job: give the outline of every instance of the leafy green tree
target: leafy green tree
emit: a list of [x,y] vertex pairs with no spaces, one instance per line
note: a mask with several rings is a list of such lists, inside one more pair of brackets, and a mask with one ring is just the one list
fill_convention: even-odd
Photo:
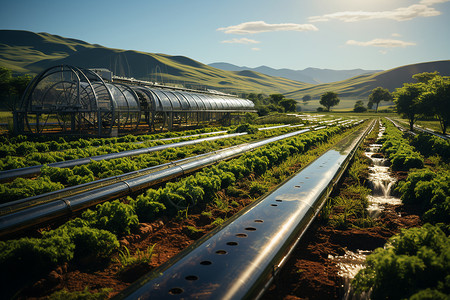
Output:
[[425,90],[421,96],[421,100],[423,101],[424,112],[430,115],[434,115],[438,117],[440,123],[441,129],[444,135],[446,134],[446,130],[450,123],[450,77],[442,77],[437,75],[430,79],[427,83]]
[[311,95],[307,94],[308,95],[303,96],[302,99],[305,104],[308,104],[306,103],[312,99]]
[[296,108],[296,101],[292,99],[284,99],[279,102],[279,104],[283,107],[284,107],[285,112],[295,112]]
[[423,113],[423,102],[421,96],[425,89],[425,84],[421,83],[405,83],[402,88],[397,88],[394,94],[394,102],[396,106],[397,112],[409,120],[410,131],[412,131],[415,122],[419,114]]
[[378,88],[373,89],[370,95],[369,96],[369,105],[368,103],[369,108],[372,108],[373,104],[376,104],[376,111],[377,113],[379,103],[382,101],[388,101],[392,100],[392,96],[389,91],[390,90],[380,87],[376,87]]
[[327,92],[321,95],[321,98],[319,103],[322,105],[329,111],[332,106],[337,106],[335,105],[339,104],[340,100],[337,93],[330,91]]
[[363,101],[361,100],[359,100],[355,103],[353,111],[356,112],[366,112],[367,110],[367,109],[364,105]]
[[428,83],[429,81],[437,76],[439,76],[439,72],[435,71],[436,72],[425,72],[416,74],[412,76],[415,79],[419,82],[422,83]]
[[31,81],[32,77],[31,75],[13,76],[12,71],[4,67],[0,67],[0,103],[5,106],[9,109],[14,109],[16,104],[24,92],[29,82]]
[[270,102],[274,104],[278,104],[277,105],[284,99],[284,95],[282,94],[271,94],[270,97]]

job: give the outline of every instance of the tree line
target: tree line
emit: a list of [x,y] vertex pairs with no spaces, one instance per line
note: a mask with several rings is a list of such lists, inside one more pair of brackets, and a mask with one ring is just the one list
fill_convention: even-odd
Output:
[[9,110],[13,110],[24,92],[28,84],[31,80],[32,76],[27,74],[25,75],[14,75],[11,70],[0,66],[0,107]]

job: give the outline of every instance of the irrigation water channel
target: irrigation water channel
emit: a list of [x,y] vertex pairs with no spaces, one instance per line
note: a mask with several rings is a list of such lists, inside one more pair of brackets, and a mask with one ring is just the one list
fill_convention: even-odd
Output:
[[[391,189],[396,182],[395,178],[391,176],[389,169],[389,161],[379,152],[382,146],[379,142],[384,133],[385,129],[380,122],[380,124],[377,143],[369,145],[364,154],[372,160],[373,166],[369,167],[369,184],[372,190],[372,194],[368,196],[368,200],[369,204],[367,209],[370,217],[376,219],[380,216],[386,205],[401,205],[401,199],[391,196]],[[336,263],[340,270],[338,275],[344,278],[344,300],[353,300],[370,299],[370,293],[364,293],[360,295],[355,295],[350,283],[355,276],[365,265],[366,256],[373,252],[366,249],[360,249],[355,252],[347,250],[343,256],[330,256]]]

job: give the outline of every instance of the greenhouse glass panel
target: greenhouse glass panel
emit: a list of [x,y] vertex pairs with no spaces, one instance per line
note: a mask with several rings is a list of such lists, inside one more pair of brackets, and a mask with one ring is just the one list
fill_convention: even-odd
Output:
[[179,100],[181,105],[181,109],[184,110],[189,110],[190,108],[190,106],[188,100],[184,97],[182,93],[176,91],[172,92],[176,95]]
[[152,91],[158,98],[159,99],[162,106],[162,110],[168,112],[168,111],[172,111],[172,107],[171,102],[167,96],[160,90],[156,89],[152,89]]

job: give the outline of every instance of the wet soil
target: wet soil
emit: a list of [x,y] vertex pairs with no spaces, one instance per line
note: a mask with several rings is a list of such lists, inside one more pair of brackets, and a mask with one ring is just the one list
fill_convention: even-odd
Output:
[[344,255],[346,250],[354,251],[359,250],[373,250],[378,247],[382,247],[389,238],[404,228],[416,227],[421,225],[421,220],[417,215],[409,213],[402,205],[392,206],[387,205],[386,209],[382,214],[375,227],[364,229],[351,228],[344,230],[340,230],[321,224],[320,221],[315,221],[293,253],[275,282],[264,296],[263,300],[280,299],[341,299],[344,293],[342,277],[338,276],[339,269],[335,261],[328,255],[335,256]]

